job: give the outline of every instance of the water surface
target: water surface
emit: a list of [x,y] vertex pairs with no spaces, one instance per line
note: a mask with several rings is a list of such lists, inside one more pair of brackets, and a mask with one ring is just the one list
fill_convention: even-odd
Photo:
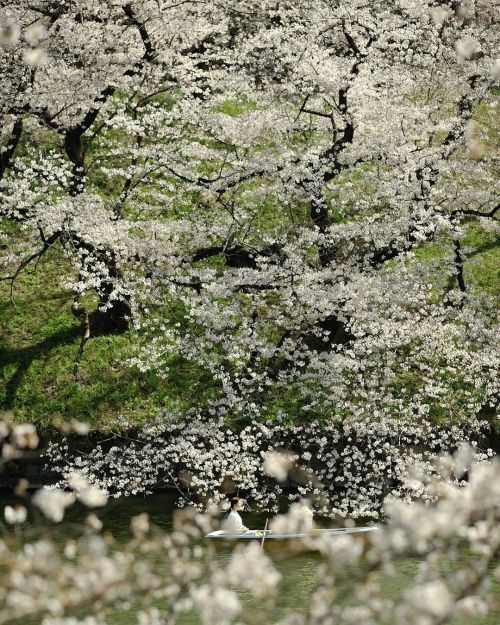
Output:
[[[254,600],[247,591],[238,590],[244,609],[243,613],[239,621],[251,625],[263,622],[263,618],[270,623],[279,619],[291,611],[306,611],[312,593],[319,581],[318,570],[322,563],[321,557],[317,554],[306,554],[283,558],[279,553],[269,553],[282,576],[277,600],[272,608],[261,602]],[[156,494],[151,496],[137,496],[110,500],[106,507],[97,511],[106,531],[110,531],[114,536],[118,544],[124,543],[130,539],[130,519],[143,511],[147,511],[153,524],[165,531],[171,531],[173,523],[173,516],[177,508],[175,494]],[[68,511],[63,522],[59,524],[48,524],[39,517],[32,527],[34,536],[44,531],[40,526],[43,522],[46,531],[56,540],[62,542],[71,537],[78,537],[81,533],[82,521],[85,517],[86,512],[78,504]],[[384,596],[395,599],[400,596],[413,578],[419,566],[419,558],[406,558],[396,562],[394,575],[381,575],[380,580]],[[488,616],[461,621],[461,625],[498,625],[500,621],[500,583],[496,582],[492,590],[493,598],[492,610]],[[115,610],[109,614],[107,622],[111,625],[132,625],[137,623],[137,607],[124,610]],[[242,513],[246,525],[252,528],[264,527],[266,515],[254,513]],[[199,619],[195,614],[187,613],[178,621],[182,625],[199,625]],[[232,552],[224,547],[216,555],[217,563],[221,566],[228,562]],[[348,590],[349,580],[340,580],[338,589],[341,594]],[[31,533],[29,526],[24,531],[27,539]],[[319,520],[320,525],[327,526],[328,520]],[[30,625],[38,622],[24,620],[23,624]],[[7,503],[11,498],[2,497],[2,504]],[[164,566],[169,567],[166,560]]]

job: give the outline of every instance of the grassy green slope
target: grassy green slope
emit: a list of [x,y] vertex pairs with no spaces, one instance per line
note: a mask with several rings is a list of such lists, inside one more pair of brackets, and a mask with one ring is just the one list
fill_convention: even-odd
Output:
[[94,428],[105,430],[118,427],[123,419],[134,425],[157,416],[160,410],[176,405],[189,406],[190,400],[206,390],[208,380],[190,364],[172,359],[173,372],[168,381],[160,378],[152,372],[142,373],[127,365],[127,360],[135,354],[136,348],[132,333],[93,337],[86,346],[76,381],[72,373],[82,334],[82,328],[71,312],[72,295],[60,287],[61,264],[65,261],[56,249],[43,259],[36,269],[30,268],[20,275],[15,285],[13,306],[9,300],[9,284],[0,281],[0,410],[13,411],[16,420],[29,419],[44,428],[50,427],[54,420],[75,418],[89,422]]

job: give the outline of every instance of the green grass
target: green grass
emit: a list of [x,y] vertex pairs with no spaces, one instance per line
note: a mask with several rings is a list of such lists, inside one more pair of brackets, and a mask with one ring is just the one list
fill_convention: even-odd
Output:
[[235,99],[230,99],[226,100],[215,108],[215,112],[220,112],[226,115],[233,117],[237,117],[242,115],[248,111],[252,112],[258,109],[257,105],[253,102],[244,97],[237,100]]
[[5,282],[0,283],[0,409],[13,411],[15,420],[29,420],[44,429],[50,428],[56,419],[78,419],[90,423],[93,428],[105,431],[115,428],[124,419],[133,426],[158,416],[161,410],[176,407],[186,407],[203,393],[209,394],[211,380],[195,366],[175,358],[170,359],[171,376],[166,381],[153,372],[142,373],[127,364],[127,360],[137,353],[137,339],[132,333],[92,337],[86,345],[77,378],[72,373],[82,334],[82,328],[71,312],[72,294],[60,287],[61,264],[65,262],[60,251],[54,250],[41,261],[36,270],[30,268],[21,274],[15,284],[14,305],[9,302],[9,285]]
[[477,223],[469,223],[462,245],[465,249],[465,253],[467,257],[467,261],[465,277],[476,291],[481,291],[497,298],[500,298],[500,270],[499,255],[500,239],[498,232],[486,231]]

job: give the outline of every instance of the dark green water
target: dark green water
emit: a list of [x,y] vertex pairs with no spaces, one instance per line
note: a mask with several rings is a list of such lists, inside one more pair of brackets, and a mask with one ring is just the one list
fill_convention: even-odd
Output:
[[[318,568],[322,562],[321,557],[316,554],[299,555],[283,558],[279,553],[271,554],[275,566],[282,576],[277,601],[273,607],[257,602],[246,591],[238,591],[245,609],[238,621],[254,625],[266,622],[272,623],[292,611],[304,611],[309,604],[310,597],[318,581]],[[130,519],[140,513],[147,511],[153,524],[166,531],[171,530],[176,507],[174,496],[169,494],[157,494],[149,497],[133,497],[110,500],[107,506],[97,512],[106,530],[113,534],[118,544],[126,542],[130,539]],[[45,521],[40,518],[33,524],[24,529],[26,539],[45,533],[61,543],[67,538],[79,536],[86,511],[77,505],[68,511],[62,524],[47,524],[44,529],[39,526]],[[394,575],[380,575],[380,581],[383,593],[388,598],[396,599],[411,582],[419,566],[419,560],[415,558],[408,558],[396,562]],[[490,614],[484,617],[460,621],[460,625],[498,625],[500,621],[500,583],[496,582],[492,590],[492,602]],[[136,609],[132,608],[125,610],[116,610],[109,614],[107,621],[110,625],[132,625],[137,623]],[[244,521],[247,526],[255,528],[264,526],[265,516],[254,513],[243,513]],[[196,615],[187,613],[178,621],[182,625],[199,625],[199,620]],[[222,566],[231,558],[231,552],[227,549],[223,549],[216,554],[217,562]],[[339,583],[339,592],[348,590],[349,580],[344,580]],[[22,625],[34,625],[38,622],[24,620]],[[2,507],[8,500],[2,497]]]

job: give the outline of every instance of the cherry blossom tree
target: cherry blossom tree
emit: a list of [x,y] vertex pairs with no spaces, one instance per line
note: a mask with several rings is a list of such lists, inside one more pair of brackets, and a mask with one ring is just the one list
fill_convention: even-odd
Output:
[[[470,226],[486,231],[497,228],[498,195],[495,122],[499,67],[496,52],[495,4],[489,0],[446,2],[399,0],[387,2],[224,2],[28,2],[4,3],[1,10],[3,82],[2,218],[18,223],[23,233],[2,260],[14,299],[18,273],[56,245],[71,261],[73,270],[61,279],[75,294],[74,313],[82,322],[82,348],[93,333],[125,330],[131,323],[143,345],[131,365],[167,373],[172,354],[195,363],[213,379],[213,390],[200,400],[200,410],[234,418],[267,418],[281,402],[304,414],[358,422],[388,417],[465,423],[471,428],[492,411],[498,386],[493,299],[468,283],[468,249],[461,244]],[[81,298],[96,291],[99,310],[88,311]],[[442,252],[433,258],[425,254],[434,243]]]
[[[93,486],[113,497],[152,493],[155,489],[167,487],[177,493],[179,506],[191,505],[202,511],[225,504],[231,492],[245,497],[253,508],[277,513],[284,500],[291,502],[307,497],[316,513],[333,519],[382,519],[387,501],[435,502],[435,492],[422,487],[421,481],[415,479],[415,470],[428,482],[443,480],[435,467],[440,455],[471,445],[470,457],[477,463],[484,462],[494,455],[493,449],[485,449],[461,426],[439,428],[428,420],[412,424],[396,419],[373,422],[335,423],[309,422],[306,426],[281,424],[270,425],[255,423],[235,432],[228,430],[222,419],[216,422],[191,415],[184,421],[177,415],[164,415],[160,422],[143,428],[134,437],[106,435],[103,441],[94,441],[90,450],[79,437],[51,443],[46,455],[49,468],[60,477],[58,488],[67,488],[73,484],[75,471],[84,476]],[[453,484],[464,486],[466,482],[460,474]]]

